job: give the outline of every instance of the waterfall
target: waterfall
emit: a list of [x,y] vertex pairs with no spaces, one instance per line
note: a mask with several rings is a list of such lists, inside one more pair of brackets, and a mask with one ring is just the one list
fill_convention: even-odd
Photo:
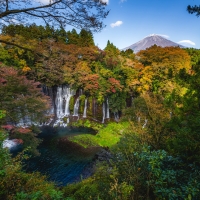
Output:
[[103,103],[102,111],[103,113],[102,123],[104,123],[105,119],[105,103]]
[[147,124],[148,120],[146,118],[145,121],[142,127],[143,128],[145,128]]
[[81,89],[79,89],[79,95],[80,97],[83,93],[83,90]]
[[54,118],[56,108],[55,107],[54,97],[53,92],[53,90],[50,86],[50,88],[44,85],[42,87],[42,92],[46,95],[50,97],[51,102],[51,106],[47,112],[46,113],[47,116],[51,116],[48,121],[47,121],[44,123],[39,125],[47,125],[47,126],[51,124]]
[[56,115],[58,119],[62,118],[64,117],[63,106],[63,99],[62,90],[62,86],[59,86],[57,89],[56,100],[55,98],[56,110]]
[[[25,116],[21,116],[21,112],[19,107],[19,122],[15,125],[25,127],[29,126],[32,124],[39,126],[44,125],[62,126],[66,127],[69,122],[69,118],[66,117],[70,116],[70,110],[69,106],[71,97],[75,95],[77,91],[71,90],[69,86],[65,85],[55,86],[51,88],[48,87],[43,85],[42,88],[42,92],[46,95],[50,97],[51,101],[51,107],[46,113],[46,115],[50,117],[48,121],[47,121],[42,124],[37,123],[37,124],[32,122],[32,119],[34,119],[34,115],[33,114]],[[76,102],[74,112],[74,116],[78,116],[79,101],[79,97]],[[82,93],[82,89],[78,92]]]
[[65,116],[69,116],[70,115],[70,111],[69,106],[70,99],[74,94],[75,96],[75,92],[69,88],[65,86],[64,86],[63,90],[65,103],[65,109],[64,114]]
[[[39,126],[44,125],[63,126],[67,126],[71,118],[71,116],[78,117],[79,119],[80,96],[84,94],[84,92],[81,88],[76,91],[72,90],[69,86],[65,85],[58,85],[60,86],[56,86],[50,87],[44,86],[43,85],[42,90],[44,94],[50,97],[52,106],[51,107],[46,113],[47,117],[48,115],[48,120],[42,124],[35,124]],[[83,113],[81,113],[83,118],[87,118],[88,105],[92,106],[92,113],[95,120],[96,115],[98,111],[98,105],[95,98],[93,98],[91,102],[86,98],[85,97],[84,108]],[[106,96],[102,105],[102,123],[105,123],[105,120],[110,119],[110,117],[109,98],[107,97]],[[33,116],[26,116],[21,118],[20,122],[16,125],[21,126],[27,126],[31,124],[31,119],[35,118]],[[70,100],[75,94],[76,96],[73,112],[70,113]],[[117,122],[119,121],[119,116],[118,112],[114,112],[114,117]],[[99,115],[96,116],[99,117]]]
[[70,111],[69,107],[70,99],[74,94],[75,96],[75,91],[70,89],[68,86],[64,85],[65,86],[59,86],[57,87],[57,91],[55,100],[56,110],[55,108],[57,120],[55,121],[53,126],[62,126],[66,127],[69,122],[69,118],[67,118],[67,122],[63,120],[63,118],[70,115]]
[[106,117],[107,119],[110,118],[109,105],[108,99],[107,97],[106,104]]
[[70,111],[69,106],[70,99],[74,94],[75,96],[75,93],[73,89],[72,91],[69,87],[65,86],[59,86],[57,89],[57,93],[55,101],[56,107],[57,118],[63,118],[64,116],[68,116],[70,115]]
[[73,116],[80,116],[78,115],[79,105],[79,97],[78,97],[74,106],[74,112]]
[[134,98],[135,97],[131,96],[131,106],[135,105],[134,104]]
[[18,110],[18,117],[19,121],[15,124],[15,126],[20,127],[28,127],[32,125],[33,124],[39,125],[35,123],[34,124],[31,118],[31,116],[22,116],[21,114],[21,110],[20,109],[16,109]]
[[25,123],[24,119],[21,115],[21,114],[19,109],[18,114],[19,122],[15,125],[18,127],[25,127]]
[[119,116],[118,112],[114,112],[114,117],[116,122],[120,121],[119,120]]
[[109,106],[108,97],[105,102],[103,104],[102,108],[103,116],[102,123],[104,123],[105,119],[109,119],[110,117]]
[[87,97],[85,100],[84,112],[83,113],[83,118],[86,118],[87,116]]
[[170,110],[170,120],[172,117],[172,112]]

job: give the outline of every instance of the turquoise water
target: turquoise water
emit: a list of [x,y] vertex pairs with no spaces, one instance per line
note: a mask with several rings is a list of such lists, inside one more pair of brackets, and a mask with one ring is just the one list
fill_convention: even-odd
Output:
[[68,140],[68,136],[78,134],[84,134],[89,132],[89,130],[83,129],[56,128],[48,127],[43,127],[40,136],[43,140],[43,141],[39,147],[39,152],[42,154],[38,157],[35,157],[28,160],[25,166],[25,170],[29,172],[38,171],[42,173],[43,175],[47,175],[49,181],[53,181],[60,186],[75,182],[80,180],[82,176],[87,176],[91,173],[87,169],[91,164],[92,160],[94,157],[96,152],[98,152],[100,148],[94,148],[86,149],[78,145],[73,143]]

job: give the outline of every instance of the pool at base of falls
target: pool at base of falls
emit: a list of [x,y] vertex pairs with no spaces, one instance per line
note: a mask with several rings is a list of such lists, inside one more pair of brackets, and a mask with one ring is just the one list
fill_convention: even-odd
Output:
[[31,158],[27,161],[25,163],[24,169],[29,172],[39,171],[41,174],[46,175],[48,180],[56,183],[57,185],[62,186],[75,182],[79,181],[84,177],[90,176],[91,172],[91,164],[94,157],[96,153],[100,151],[100,147],[87,148],[87,149],[79,145],[68,140],[68,137],[71,135],[83,134],[88,133],[88,129],[78,129],[60,128],[46,127],[42,127],[42,132],[40,136],[43,140],[39,147],[40,156]]

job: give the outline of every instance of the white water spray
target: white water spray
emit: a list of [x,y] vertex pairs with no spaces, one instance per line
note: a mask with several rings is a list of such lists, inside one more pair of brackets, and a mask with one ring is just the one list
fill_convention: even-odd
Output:
[[83,118],[86,118],[87,116],[87,97],[85,100],[84,112],[83,113]]

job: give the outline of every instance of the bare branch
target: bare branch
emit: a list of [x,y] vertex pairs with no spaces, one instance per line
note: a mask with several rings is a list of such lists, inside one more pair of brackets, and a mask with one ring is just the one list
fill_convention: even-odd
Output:
[[89,0],[85,1],[81,0],[53,0],[48,3],[44,5],[40,4],[37,5],[36,1],[26,0],[6,0],[4,1],[0,1],[0,26],[12,24],[14,20],[15,21],[24,25],[28,24],[29,20],[33,21],[39,18],[43,20],[45,23],[53,26],[64,27],[68,24],[77,28],[80,29],[84,28],[93,32],[97,32],[102,30],[105,27],[103,23],[103,19],[107,17],[109,11],[106,10],[106,4],[101,1],[97,0]]
[[6,11],[8,11],[8,0],[6,0]]

